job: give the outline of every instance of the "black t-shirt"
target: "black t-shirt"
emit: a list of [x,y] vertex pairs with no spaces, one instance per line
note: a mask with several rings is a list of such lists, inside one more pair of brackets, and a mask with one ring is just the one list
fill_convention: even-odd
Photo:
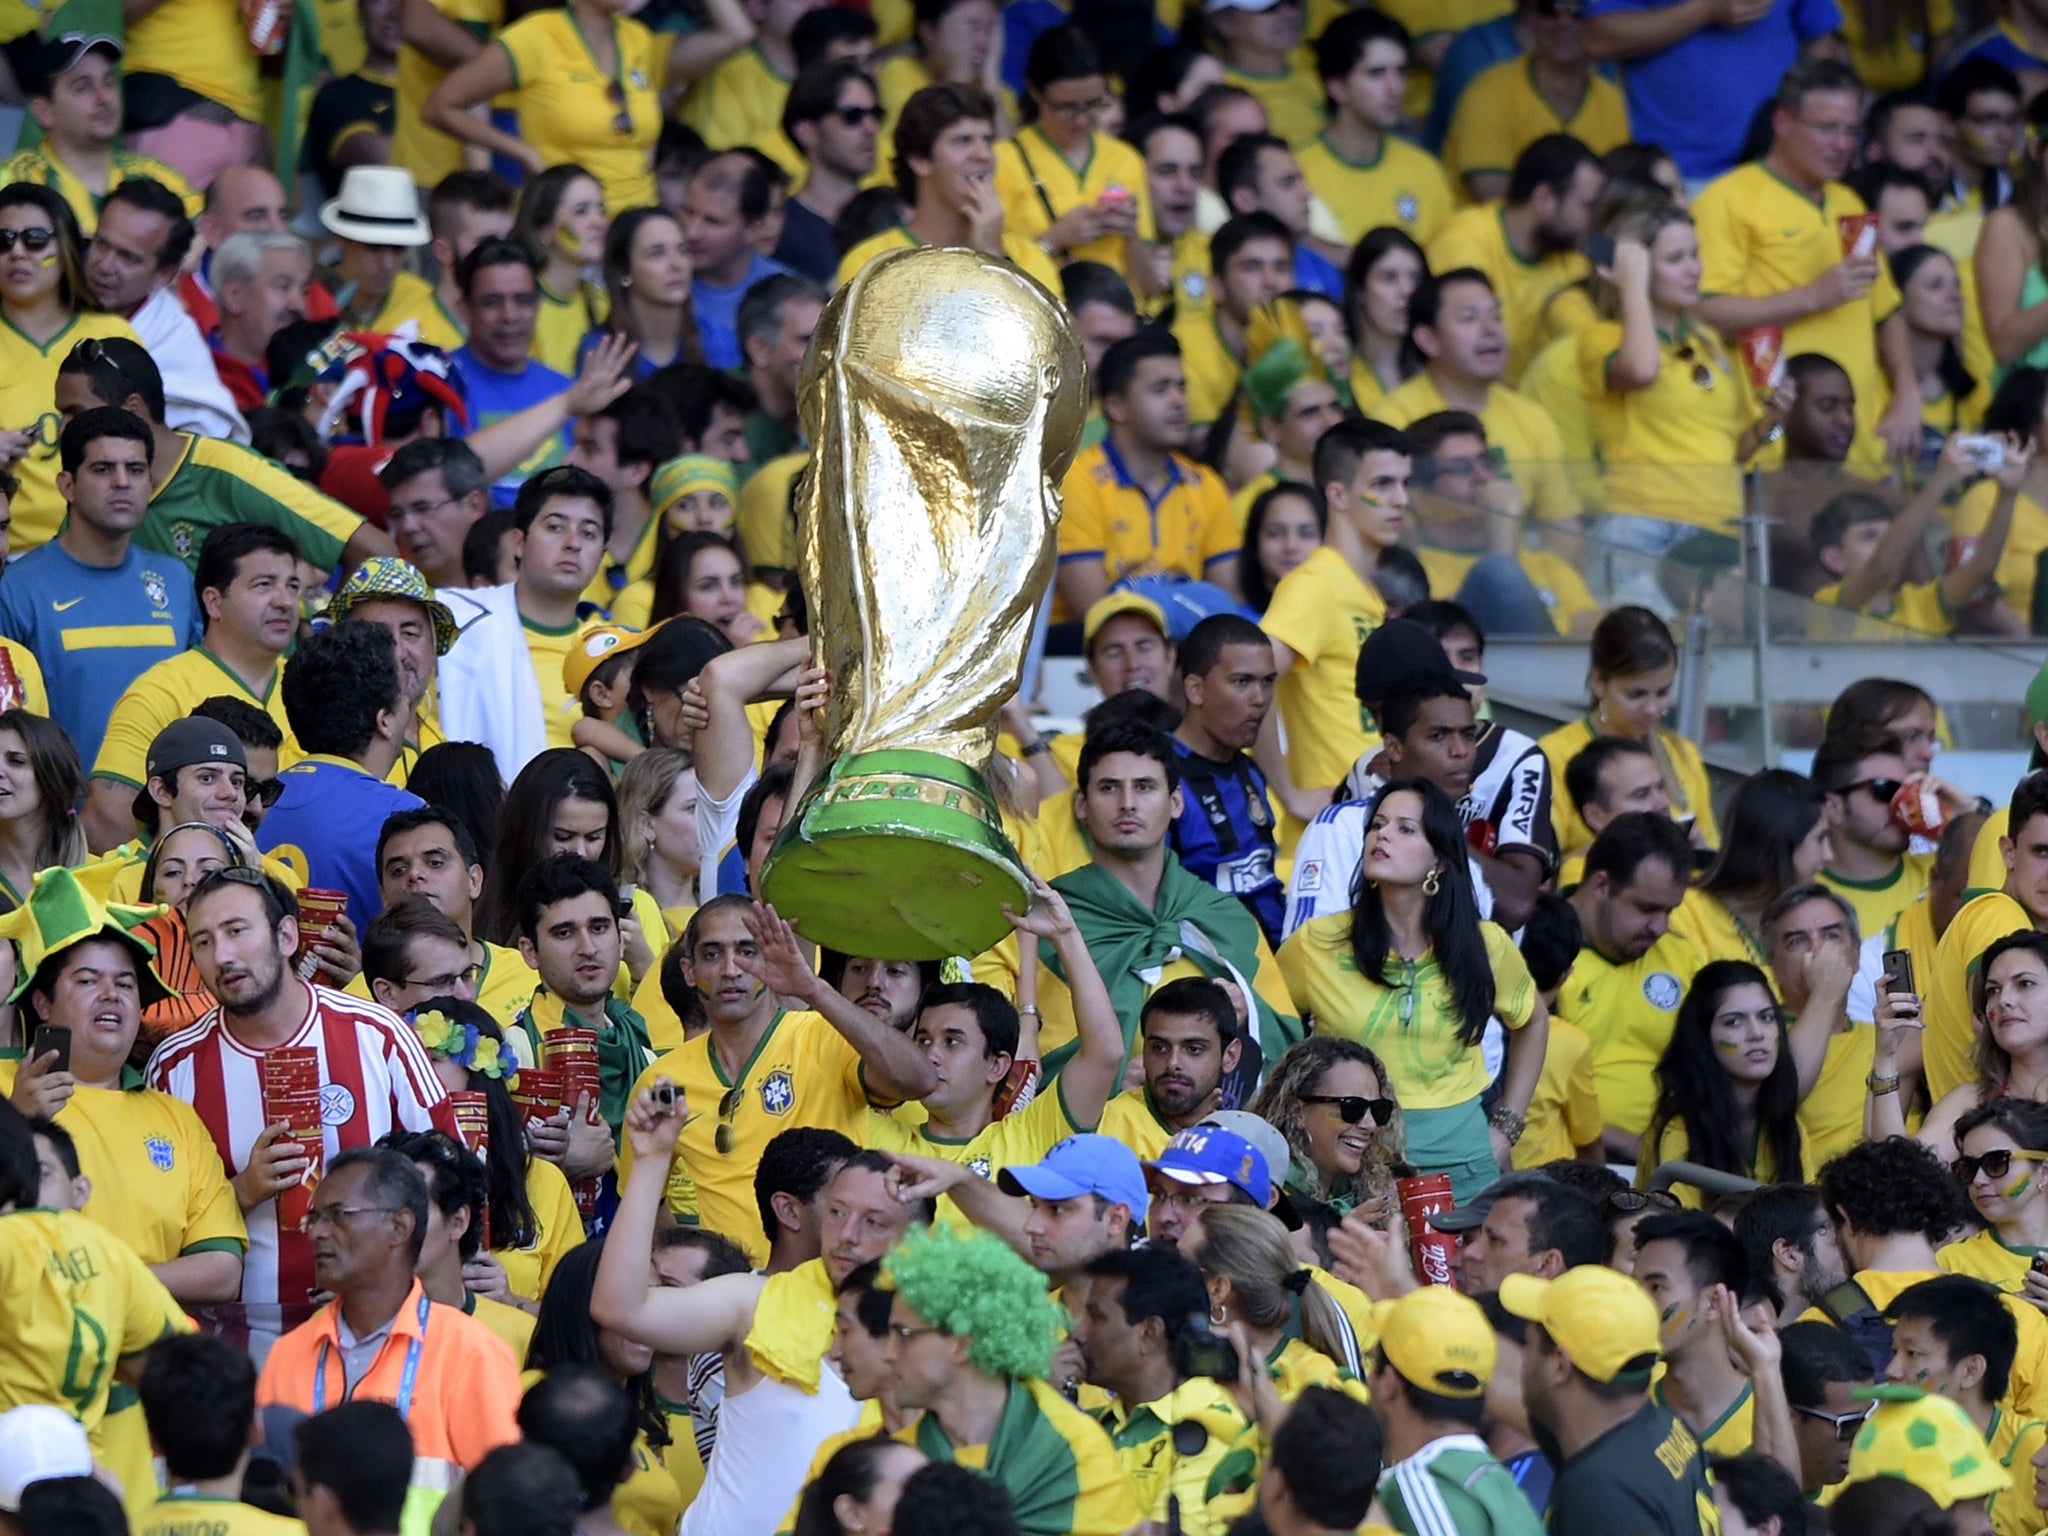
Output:
[[792,196],[786,201],[784,231],[773,258],[799,272],[829,286],[835,282],[841,254],[834,243],[830,223]]
[[313,174],[327,197],[338,195],[343,168],[336,165],[333,157],[347,137],[364,129],[391,136],[395,121],[395,80],[360,72],[328,81],[316,93],[309,112],[303,148],[305,168]]
[[1553,1536],[1720,1536],[1720,1523],[1702,1451],[1688,1428],[1668,1410],[1647,1402],[1636,1415],[1606,1433],[1558,1468],[1547,1521]]

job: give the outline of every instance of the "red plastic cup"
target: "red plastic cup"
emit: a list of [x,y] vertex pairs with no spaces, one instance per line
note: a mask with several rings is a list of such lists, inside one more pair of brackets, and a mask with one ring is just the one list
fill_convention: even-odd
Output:
[[1758,326],[1740,333],[1739,341],[1744,361],[1752,387],[1759,396],[1767,396],[1775,392],[1784,380],[1783,328],[1778,326]]
[[1458,1243],[1454,1234],[1439,1232],[1427,1222],[1428,1215],[1450,1211],[1455,1206],[1450,1177],[1444,1174],[1426,1174],[1397,1180],[1396,1192],[1410,1236],[1411,1256],[1418,1277],[1425,1284],[1455,1287],[1455,1259]]
[[1837,219],[1844,259],[1867,259],[1876,256],[1879,230],[1879,219],[1876,213],[1867,212],[1858,214],[1842,216]]

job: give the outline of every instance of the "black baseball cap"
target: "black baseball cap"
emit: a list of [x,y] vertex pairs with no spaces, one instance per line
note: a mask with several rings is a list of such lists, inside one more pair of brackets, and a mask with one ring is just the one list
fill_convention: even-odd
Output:
[[190,716],[174,720],[164,727],[151,742],[146,759],[146,777],[168,777],[183,767],[213,762],[224,763],[247,770],[246,752],[240,740],[223,724],[208,718]]
[[1453,667],[1437,634],[1418,621],[1397,617],[1382,624],[1367,637],[1360,648],[1354,680],[1355,697],[1367,708],[1376,712],[1389,690],[1398,683],[1415,675],[1438,675],[1468,686],[1484,686],[1486,675]]

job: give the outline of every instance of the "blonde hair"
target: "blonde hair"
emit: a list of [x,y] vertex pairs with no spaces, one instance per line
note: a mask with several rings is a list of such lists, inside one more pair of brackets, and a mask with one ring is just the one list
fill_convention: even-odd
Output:
[[[1646,201],[1634,198],[1616,209],[1604,230],[1614,242],[1635,241],[1648,248],[1665,229],[1677,224],[1693,225],[1692,215],[1668,200]],[[1595,306],[1602,318],[1612,320],[1620,318],[1620,295],[1612,283],[1596,271],[1588,279]]]
[[648,862],[653,850],[652,840],[642,823],[660,813],[690,761],[680,752],[664,748],[653,748],[640,754],[625,766],[617,782],[618,822],[621,844],[621,865],[624,878],[639,885],[647,885]]
[[1200,1241],[1191,1257],[1205,1277],[1222,1277],[1230,1282],[1243,1320],[1254,1329],[1281,1329],[1294,1319],[1298,1296],[1300,1332],[1303,1342],[1342,1365],[1346,1358],[1344,1318],[1329,1294],[1307,1277],[1283,1224],[1272,1214],[1248,1205],[1210,1205],[1200,1215]]

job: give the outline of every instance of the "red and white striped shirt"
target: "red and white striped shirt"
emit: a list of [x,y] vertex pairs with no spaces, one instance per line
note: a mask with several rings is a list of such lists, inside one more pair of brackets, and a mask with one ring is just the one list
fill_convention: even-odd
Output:
[[[331,1160],[345,1149],[369,1146],[393,1130],[456,1129],[446,1093],[412,1027],[383,1006],[318,984],[307,984],[305,1021],[283,1047],[313,1047],[320,1050],[325,1159]],[[146,1083],[192,1105],[213,1138],[231,1178],[242,1171],[264,1126],[260,1051],[237,1040],[218,1006],[191,1026],[167,1038],[152,1055],[146,1071]],[[243,1271],[241,1300],[250,1334],[273,1336],[302,1322],[312,1311],[306,1297],[315,1284],[310,1241],[297,1230],[280,1232],[276,1199],[245,1212],[250,1243]]]

